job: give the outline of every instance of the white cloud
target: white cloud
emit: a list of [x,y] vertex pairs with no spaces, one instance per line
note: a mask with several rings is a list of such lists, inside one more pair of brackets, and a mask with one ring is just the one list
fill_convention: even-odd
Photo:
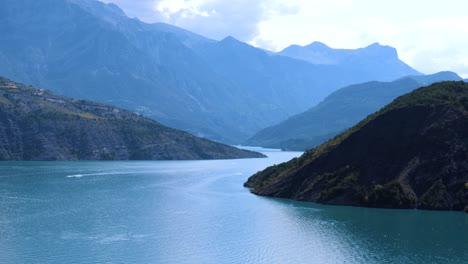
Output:
[[468,8],[468,1],[462,0],[428,1],[424,0],[395,0],[391,1],[357,0],[235,0],[228,1],[214,0],[101,0],[107,2],[114,2],[120,6],[131,16],[137,16],[147,22],[161,21],[173,24],[215,39],[221,39],[229,35],[263,48],[277,50],[293,44],[305,45],[315,41],[320,41],[336,48],[358,48],[377,42],[397,48],[401,59],[422,72],[429,73],[445,70],[452,70],[468,78],[468,17],[465,12]]
[[247,42],[259,34],[257,24],[272,15],[280,12],[285,13],[289,13],[293,11],[283,4],[279,5],[271,1],[266,6],[265,1],[240,0],[232,1],[208,0],[161,0],[156,5],[156,10],[163,15],[164,19],[163,21],[169,23],[191,30],[203,35],[216,39],[221,39],[230,35]]
[[202,6],[206,3],[202,0],[161,0],[155,4],[155,9],[162,14],[165,18],[170,20],[174,16],[179,16],[185,19],[186,18],[199,16],[206,17],[210,14],[205,10],[201,10]]
[[258,27],[258,23],[272,16],[280,14],[290,14],[298,12],[298,7],[288,4],[284,1],[278,0],[263,0],[259,1],[243,0],[222,1],[220,0],[142,0],[138,1],[132,0],[99,0],[106,3],[112,2],[118,5],[131,17],[137,17],[146,22],[164,22],[172,24],[218,40],[228,36],[232,36],[246,42],[249,41],[259,34]]
[[162,21],[163,17],[155,8],[155,7],[160,0],[98,0],[105,3],[113,3],[117,5],[124,10],[129,17],[136,17],[143,21],[150,23]]

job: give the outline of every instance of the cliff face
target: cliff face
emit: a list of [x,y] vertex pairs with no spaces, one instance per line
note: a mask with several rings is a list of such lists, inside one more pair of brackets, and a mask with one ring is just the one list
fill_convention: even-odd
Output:
[[345,132],[324,144],[307,152],[301,157],[279,165],[271,167],[252,176],[245,185],[251,188],[255,194],[331,204],[392,208],[415,208],[441,210],[468,210],[468,84],[461,82],[442,82],[420,89],[398,98],[392,103]]
[[196,137],[187,133],[166,127],[132,112],[110,106],[89,101],[79,100],[54,95],[45,90],[26,86],[0,77],[0,160],[150,160],[218,159],[262,157],[262,154],[243,150]]

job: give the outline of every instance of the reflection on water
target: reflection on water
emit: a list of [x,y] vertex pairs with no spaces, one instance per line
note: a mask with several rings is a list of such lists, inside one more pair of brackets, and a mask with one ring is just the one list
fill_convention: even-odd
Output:
[[250,175],[270,165],[284,161],[300,154],[289,152],[267,152],[268,159],[204,161],[110,162],[0,162],[0,263],[425,263],[468,263],[468,215],[461,213],[406,210],[391,210],[328,206],[261,197],[250,194],[242,185]]

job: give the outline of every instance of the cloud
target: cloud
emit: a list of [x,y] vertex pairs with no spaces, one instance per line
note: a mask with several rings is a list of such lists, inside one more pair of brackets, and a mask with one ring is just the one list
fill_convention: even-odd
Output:
[[163,22],[175,25],[189,30],[205,36],[219,40],[228,36],[232,36],[243,41],[249,41],[259,34],[258,28],[258,24],[272,16],[279,15],[293,14],[298,12],[298,7],[284,3],[279,0],[261,0],[257,1],[243,0],[222,1],[220,0],[142,0],[138,1],[130,0],[100,0],[106,3],[114,3],[121,7],[130,17],[137,17],[143,21],[151,23],[156,22]]
[[[242,40],[248,40],[259,33],[256,24],[264,18],[264,14],[260,2],[253,2],[248,0],[228,1],[224,2],[211,0],[193,0],[183,1],[163,0],[157,4],[157,10],[164,14],[165,22],[167,22],[185,28],[215,39],[221,39],[229,35],[231,35]],[[183,4],[177,5],[174,2],[183,2]]]
[[393,35],[387,35],[375,32],[375,38],[383,39],[398,48],[402,59],[419,70],[425,73],[431,73],[443,70],[450,70],[456,72],[464,77],[468,76],[468,51],[466,48],[468,45],[468,38],[463,36],[468,36],[468,27],[463,25],[468,25],[468,17],[457,17],[437,16],[397,26],[393,26]]
[[166,18],[172,20],[176,20],[173,18],[181,18],[185,19],[189,18],[193,18],[198,16],[207,17],[216,13],[216,11],[212,9],[210,13],[206,11],[200,10],[206,1],[200,0],[160,0],[154,7]]
[[468,7],[468,2],[460,0],[449,0],[445,2],[433,2],[417,0],[411,1],[398,0],[390,1],[379,1],[359,0],[343,1],[333,0],[329,1],[317,0],[289,0],[293,5],[300,6],[300,12],[293,15],[275,15],[258,23],[259,33],[249,42],[254,45],[262,47],[267,43],[268,47],[274,50],[280,50],[292,44],[306,45],[314,41],[321,41],[335,48],[360,48],[375,42],[396,47],[401,59],[423,73],[431,73],[443,70],[449,70],[454,71],[463,76],[468,78],[468,36],[468,18],[464,12]]
[[138,0],[140,1],[134,0],[98,0],[105,3],[113,3],[117,5],[124,10],[126,14],[130,17],[136,17],[143,21],[148,22],[155,22],[161,20],[161,15],[155,12],[153,8],[154,4],[159,1],[155,0]]
[[203,35],[216,39],[221,39],[229,35],[244,41],[249,41],[259,34],[258,27],[258,23],[277,13],[292,13],[296,11],[293,7],[283,4],[278,1],[262,1],[240,0],[227,1],[213,0],[161,0],[155,6],[157,11],[163,15],[165,22],[191,30]]

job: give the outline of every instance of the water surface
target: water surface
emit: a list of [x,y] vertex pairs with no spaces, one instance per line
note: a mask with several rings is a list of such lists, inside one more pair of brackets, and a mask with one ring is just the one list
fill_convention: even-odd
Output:
[[251,194],[242,185],[251,174],[270,165],[280,163],[300,154],[292,152],[269,152],[268,159],[204,161],[94,162],[0,162],[0,263],[468,263],[468,215],[456,212],[438,212],[411,210],[390,210],[329,206],[260,197]]

